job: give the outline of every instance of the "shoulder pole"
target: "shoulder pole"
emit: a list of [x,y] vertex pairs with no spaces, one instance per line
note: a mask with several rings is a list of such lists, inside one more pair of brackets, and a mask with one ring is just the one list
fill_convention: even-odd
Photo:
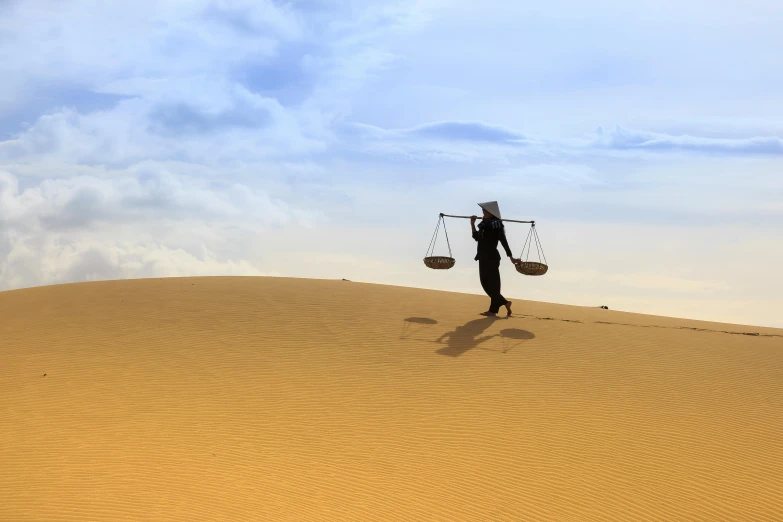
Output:
[[[468,216],[448,215],[443,213],[439,213],[441,217],[445,217],[458,218],[469,219],[473,216]],[[535,224],[535,221],[524,221],[508,219],[499,219],[502,221],[520,223],[524,223]]]

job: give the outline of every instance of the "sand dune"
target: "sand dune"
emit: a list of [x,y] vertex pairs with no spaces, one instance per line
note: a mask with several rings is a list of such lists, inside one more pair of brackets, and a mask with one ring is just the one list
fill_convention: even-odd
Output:
[[478,521],[783,520],[783,330],[691,321],[515,300],[516,318],[492,320],[475,315],[486,307],[485,297],[337,281],[218,277],[119,281],[41,287],[0,293],[0,519],[4,521],[179,521],[474,520]]

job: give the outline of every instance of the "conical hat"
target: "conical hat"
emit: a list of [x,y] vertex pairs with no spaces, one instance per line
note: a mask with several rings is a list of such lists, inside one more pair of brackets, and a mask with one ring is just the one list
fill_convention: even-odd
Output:
[[489,202],[479,203],[478,205],[485,210],[494,216],[500,219],[501,217],[497,201],[493,201]]

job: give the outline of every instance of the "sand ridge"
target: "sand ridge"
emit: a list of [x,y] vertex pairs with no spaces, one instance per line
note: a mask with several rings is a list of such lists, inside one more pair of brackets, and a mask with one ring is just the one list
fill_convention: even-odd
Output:
[[275,278],[209,277],[96,282],[1,292],[0,437],[0,521],[219,520],[783,520],[783,331],[774,329],[683,320],[514,299],[515,317],[491,320],[475,315],[487,307],[485,297],[351,282]]

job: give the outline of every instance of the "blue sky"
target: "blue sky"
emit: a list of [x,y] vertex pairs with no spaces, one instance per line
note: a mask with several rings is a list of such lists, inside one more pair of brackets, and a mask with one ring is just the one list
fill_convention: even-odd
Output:
[[[477,201],[498,200],[506,217],[536,220],[551,270],[543,278],[525,278],[503,265],[504,293],[514,297],[710,320],[783,327],[783,280],[777,270],[783,263],[783,106],[780,102],[783,11],[774,2],[702,1],[581,2],[558,0],[539,5],[514,5],[499,0],[303,1],[224,0],[164,1],[0,1],[0,279],[0,289],[100,279],[202,275],[269,275],[334,278],[481,293],[467,221],[447,222],[457,265],[447,273],[428,270],[421,261],[440,213],[477,213]],[[512,249],[519,251],[528,231],[523,225],[508,225]]]

